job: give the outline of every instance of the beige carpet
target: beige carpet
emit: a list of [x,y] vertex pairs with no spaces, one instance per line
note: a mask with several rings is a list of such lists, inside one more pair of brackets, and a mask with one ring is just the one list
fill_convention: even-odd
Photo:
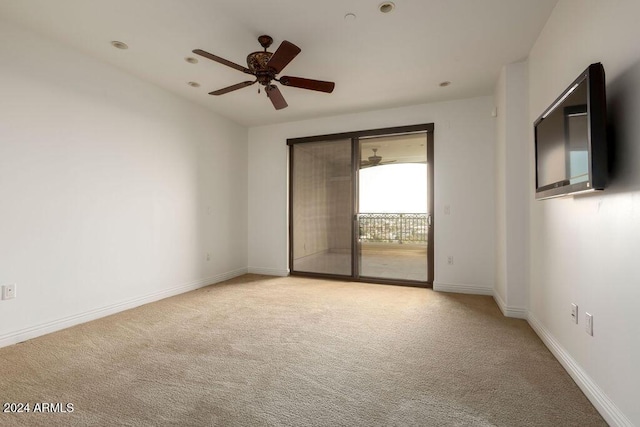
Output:
[[31,402],[73,403],[73,413],[0,414],[0,426],[117,425],[140,426],[581,426],[607,425],[524,320],[503,318],[491,297],[437,293],[424,289],[294,278],[282,278],[248,275],[6,348],[0,349],[0,399],[4,402]]

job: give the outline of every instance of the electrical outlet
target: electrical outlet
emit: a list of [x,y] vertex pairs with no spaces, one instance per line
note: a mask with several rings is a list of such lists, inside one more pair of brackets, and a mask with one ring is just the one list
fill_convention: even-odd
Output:
[[587,333],[591,336],[593,336],[593,316],[589,313],[585,312],[585,329]]
[[571,316],[576,324],[578,324],[578,307],[577,305],[572,303],[571,306]]
[[448,265],[453,265],[454,263],[454,261],[453,256],[448,256],[447,261]]
[[2,300],[6,300],[15,298],[16,296],[16,284],[12,284],[10,285],[6,285],[2,286]]

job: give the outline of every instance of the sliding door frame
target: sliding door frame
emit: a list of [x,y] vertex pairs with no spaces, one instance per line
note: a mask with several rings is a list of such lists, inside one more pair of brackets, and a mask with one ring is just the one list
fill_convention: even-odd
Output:
[[[288,239],[289,249],[289,270],[292,275],[353,281],[375,283],[431,288],[433,284],[434,268],[434,238],[435,220],[434,197],[434,123],[384,128],[286,139],[289,147],[289,174],[288,227],[289,235]],[[361,279],[359,275],[359,257],[357,220],[358,204],[358,174],[360,158],[359,147],[361,138],[379,136],[388,136],[424,132],[427,138],[428,190],[427,208],[430,219],[428,238],[428,276],[427,281],[423,282],[395,279],[371,278]],[[352,241],[352,276],[331,274],[294,271],[293,234],[293,193],[294,153],[293,146],[297,144],[340,140],[351,139],[352,175],[352,194],[353,192],[351,229]]]

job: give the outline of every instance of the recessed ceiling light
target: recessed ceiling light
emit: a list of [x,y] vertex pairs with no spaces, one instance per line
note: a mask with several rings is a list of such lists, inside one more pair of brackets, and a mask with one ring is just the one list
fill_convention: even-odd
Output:
[[119,41],[111,41],[111,45],[119,49],[126,50],[124,49],[128,49],[128,45],[126,43]]
[[356,20],[356,15],[353,13],[347,13],[344,17],[345,21],[350,22],[352,22]]
[[200,87],[200,84],[196,82],[190,81],[190,82],[186,83],[190,86],[195,88]]
[[184,57],[185,61],[189,63],[194,64],[198,63],[198,59],[197,59],[193,57]]
[[382,13],[389,13],[393,11],[395,7],[395,4],[392,2],[384,2],[379,5],[379,11]]
[[444,81],[438,84],[440,85],[438,86],[442,87],[446,87],[450,85],[452,83],[449,81]]

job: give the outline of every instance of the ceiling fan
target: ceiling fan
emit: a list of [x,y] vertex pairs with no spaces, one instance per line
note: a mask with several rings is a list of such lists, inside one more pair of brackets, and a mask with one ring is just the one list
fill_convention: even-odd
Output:
[[277,111],[288,106],[279,89],[273,82],[278,82],[282,85],[329,93],[333,91],[336,83],[298,77],[286,76],[276,77],[302,50],[289,41],[284,40],[273,54],[266,49],[272,44],[273,38],[267,35],[263,35],[257,38],[264,50],[251,53],[247,56],[247,62],[248,68],[212,54],[200,49],[193,50],[194,53],[245,73],[255,76],[255,80],[249,80],[208,93],[212,95],[222,95],[254,84],[258,82],[265,87],[265,92]]
[[367,168],[367,167],[383,165],[396,162],[396,160],[386,161],[387,162],[382,162],[382,157],[378,155],[377,154],[378,148],[372,148],[373,154],[373,156],[369,156],[368,159],[369,160],[361,161],[360,168]]

